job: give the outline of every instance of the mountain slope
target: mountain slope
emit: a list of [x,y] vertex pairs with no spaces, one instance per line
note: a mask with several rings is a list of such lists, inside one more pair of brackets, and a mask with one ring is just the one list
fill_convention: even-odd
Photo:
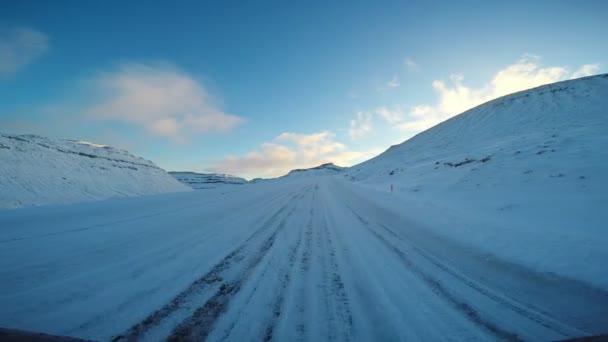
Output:
[[[608,74],[547,85],[503,97],[478,106],[425,131],[399,145],[393,146],[379,156],[350,168],[347,175],[354,179],[375,182],[388,182],[392,179],[408,179],[408,183],[413,184],[419,179],[432,179],[442,185],[453,185],[454,179],[444,179],[445,174],[457,170],[471,170],[506,162],[513,166],[541,160],[558,168],[571,164],[572,158],[586,159],[590,161],[600,161],[604,152],[599,145],[606,142],[604,138],[608,124]],[[606,167],[605,162],[595,166]],[[591,155],[594,151],[601,155]],[[441,178],[433,175],[441,173]]]
[[[608,75],[598,75],[544,86],[506,96],[486,103],[456,116],[365,162],[350,168],[343,176],[358,184],[384,192],[394,190],[393,197],[402,210],[416,213],[415,220],[435,232],[483,249],[487,252],[537,268],[593,281],[602,278],[603,266],[594,261],[601,255],[608,241],[605,231],[608,200]],[[580,263],[590,266],[581,268]]]
[[246,184],[248,181],[242,178],[226,174],[209,174],[192,172],[178,171],[171,171],[168,173],[181,183],[194,189],[210,189],[225,185],[239,185]]
[[0,208],[6,208],[41,205],[70,203],[116,197],[133,196],[190,190],[152,162],[115,148],[78,141],[52,139],[34,135],[18,135],[0,134]]

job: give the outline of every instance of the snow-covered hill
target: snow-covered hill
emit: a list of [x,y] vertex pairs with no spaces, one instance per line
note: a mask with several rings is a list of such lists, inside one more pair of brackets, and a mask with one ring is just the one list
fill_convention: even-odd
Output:
[[0,134],[0,208],[8,208],[54,204],[62,204],[116,197],[133,196],[190,190],[181,184],[163,170],[150,161],[134,156],[126,151],[81,141],[52,139],[34,135],[18,135]]
[[332,163],[326,163],[318,166],[304,169],[294,169],[290,171],[286,174],[282,176],[274,178],[255,178],[249,181],[251,183],[259,183],[271,181],[286,180],[292,180],[302,178],[307,178],[321,176],[329,176],[338,175],[342,173],[349,168],[338,166]]
[[402,190],[422,194],[429,191],[446,190],[461,190],[477,193],[486,189],[494,191],[496,186],[503,187],[510,192],[516,188],[525,188],[526,194],[536,191],[544,192],[554,189],[561,191],[593,192],[605,189],[608,184],[603,177],[608,168],[608,74],[547,85],[503,97],[478,106],[417,135],[402,144],[393,146],[379,156],[350,168],[345,175],[352,180],[384,185],[394,184]]
[[192,172],[170,171],[169,174],[183,184],[194,189],[208,189],[226,185],[239,185],[246,184],[248,181],[242,178],[226,174],[209,174]]
[[403,210],[415,212],[418,220],[442,233],[527,264],[575,275],[587,272],[587,276],[602,271],[567,269],[574,258],[589,260],[589,265],[600,266],[592,261],[605,243],[608,201],[608,74],[590,77],[547,85],[499,98],[462,113],[386,151],[377,157],[350,168],[344,177],[366,186],[390,193],[391,184]]
[[296,177],[307,177],[329,175],[335,175],[341,173],[348,168],[338,166],[332,163],[326,163],[315,167],[304,169],[297,169],[291,170],[288,174],[282,177],[287,177],[291,178]]

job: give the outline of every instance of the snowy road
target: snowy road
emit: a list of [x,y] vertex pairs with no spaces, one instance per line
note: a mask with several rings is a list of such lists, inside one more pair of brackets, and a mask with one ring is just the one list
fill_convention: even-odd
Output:
[[0,211],[0,326],[101,340],[159,339],[260,340],[442,340],[447,338],[459,340],[551,340],[608,332],[608,293],[577,281],[541,273],[487,255],[422,229],[408,219],[417,213],[392,209],[369,197],[359,187],[329,176],[193,192],[67,206]]

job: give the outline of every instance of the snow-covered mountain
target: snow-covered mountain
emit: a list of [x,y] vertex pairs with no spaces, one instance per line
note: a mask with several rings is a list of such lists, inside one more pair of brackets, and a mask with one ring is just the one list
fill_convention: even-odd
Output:
[[402,187],[403,191],[423,192],[433,190],[457,188],[474,192],[498,186],[513,190],[513,186],[525,188],[527,192],[535,189],[542,192],[555,188],[583,191],[594,191],[605,188],[608,183],[602,179],[608,169],[608,82],[608,74],[555,83],[508,95],[478,106],[425,131],[399,145],[393,146],[379,156],[352,167],[347,171],[346,176],[352,180],[385,185],[391,183]]
[[248,182],[243,178],[238,177],[226,174],[209,174],[192,172],[174,171],[170,171],[169,174],[183,184],[194,189],[208,189],[226,185],[240,185],[245,184]]
[[[541,269],[549,268],[559,273],[580,274],[600,274],[602,266],[594,262],[605,245],[608,199],[608,74],[546,85],[505,96],[478,106],[431,128],[398,145],[393,146],[379,156],[350,168],[344,173],[344,177],[366,187],[390,193],[393,186],[393,201],[405,212],[415,213],[415,220],[422,226],[497,255]],[[590,266],[585,271],[570,266],[575,259]]]
[[287,177],[291,178],[296,177],[303,177],[301,176],[307,177],[314,176],[331,175],[335,175],[340,173],[346,170],[348,168],[338,166],[332,163],[326,163],[315,167],[304,169],[297,169],[291,170],[288,174],[282,177]]
[[251,183],[259,183],[278,180],[291,180],[300,178],[304,177],[306,178],[310,177],[338,175],[349,168],[338,166],[332,163],[326,163],[318,166],[304,169],[294,169],[290,171],[286,174],[282,176],[274,178],[255,178],[249,181]]
[[34,135],[20,135],[0,134],[0,208],[8,208],[54,204],[62,204],[116,197],[133,196],[190,190],[150,161],[133,155],[126,151],[81,141],[53,139]]

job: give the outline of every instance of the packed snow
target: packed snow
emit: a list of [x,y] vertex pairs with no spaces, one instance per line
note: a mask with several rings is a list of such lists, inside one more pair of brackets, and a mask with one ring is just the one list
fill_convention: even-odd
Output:
[[167,338],[199,340],[391,340],[487,340],[504,339],[553,340],[605,332],[608,325],[608,292],[579,281],[533,270],[437,235],[414,221],[418,214],[415,208],[386,206],[396,198],[389,193],[370,191],[338,177],[322,176],[278,180],[243,186],[58,206],[0,211],[0,326],[98,340],[133,340],[156,341]]
[[498,99],[457,116],[364,163],[345,170],[326,166],[244,186],[223,186],[212,189],[55,206],[0,210],[0,327],[99,340],[288,340],[306,341],[439,340],[556,340],[608,333],[608,274],[603,266],[608,258],[606,227],[606,181],[608,141],[608,77],[603,75],[538,88]]
[[190,190],[152,162],[115,148],[81,141],[52,139],[34,135],[20,135],[0,134],[0,208],[9,208],[55,204],[62,204],[119,197],[145,195]]
[[169,174],[183,184],[197,190],[204,189],[209,189],[229,185],[242,185],[247,183],[246,179],[226,174],[212,174],[178,171],[170,171]]

